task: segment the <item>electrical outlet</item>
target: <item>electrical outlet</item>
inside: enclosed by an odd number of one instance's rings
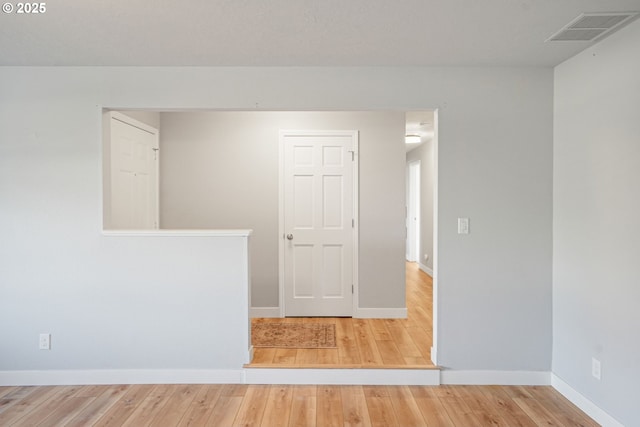
[[[600,380],[601,380],[601,363],[598,359],[592,358],[592,375],[595,379]]]
[[[51,335],[46,333],[44,333],[39,335],[39,349],[42,350],[50,350],[51,348]]]
[[[429,259],[429,255],[428,254],[424,254],[424,260],[426,263]]]

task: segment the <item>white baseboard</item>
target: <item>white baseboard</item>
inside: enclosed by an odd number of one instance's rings
[[[353,316],[355,318],[396,318],[407,319],[407,308],[357,308],[357,309]]]
[[[440,385],[440,370],[394,369],[273,369],[251,368],[244,371],[246,384],[292,384],[345,385]]]
[[[499,371],[453,370],[443,370],[441,373],[441,383],[451,385],[551,385],[550,372],[542,371]]]
[[[126,369],[124,370],[55,370],[33,371],[0,371],[0,386],[25,386],[48,385],[97,385],[120,384],[235,384],[242,383],[244,379],[243,369],[220,370],[216,369],[208,370],[167,370],[159,369],[150,370]]]
[[[591,401],[554,374],[551,374],[551,386],[555,389],[598,423],[604,427],[624,427],[624,425],[619,422]]]
[[[420,269],[431,277],[433,277],[433,270],[425,265],[426,264],[419,263],[419,267]]]
[[[250,318],[280,318],[281,316],[279,307],[250,307]]]

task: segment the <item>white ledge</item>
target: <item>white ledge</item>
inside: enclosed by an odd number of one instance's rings
[[[194,229],[175,230],[167,229],[158,229],[156,230],[103,230],[102,233],[105,236],[112,236],[116,237],[121,236],[132,236],[155,237],[249,237],[252,233],[252,229],[228,229],[212,230],[202,229],[198,230]]]

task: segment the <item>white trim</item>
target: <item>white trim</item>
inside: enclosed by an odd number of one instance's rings
[[[556,375],[552,373],[551,376],[551,386],[598,423],[605,427],[624,427],[624,425],[619,422],[614,418],[590,400],[576,390]]]
[[[432,302],[432,338],[431,359],[434,364],[438,365],[439,326],[439,282],[438,278],[439,264],[439,235],[438,231],[439,223],[439,167],[439,111],[437,108],[434,112],[434,120],[433,153],[433,245],[432,264],[433,268],[432,281]]]
[[[420,270],[421,270],[431,277],[433,278],[433,270],[421,263],[418,263]]]
[[[281,312],[280,307],[250,307],[250,318],[281,318]]]
[[[466,370],[443,370],[441,373],[441,383],[451,385],[551,385],[550,372],[544,371],[500,371]]]
[[[407,308],[357,308],[353,316],[355,318],[392,318],[407,319]]]
[[[222,229],[218,230],[173,230],[163,229],[161,230],[103,230],[102,235],[110,237],[117,236],[132,236],[155,237],[248,237],[252,234],[252,230],[249,229],[245,230],[240,229],[236,230],[231,229],[227,230]]]
[[[430,370],[410,369],[285,369],[273,369],[249,368],[245,369],[246,383],[251,384],[303,384],[318,385],[322,384],[343,385],[440,385],[440,371],[435,369]]]
[[[128,384],[233,384],[242,383],[243,373],[242,369],[232,370],[221,370],[217,369],[205,370],[167,370],[126,369],[122,370],[70,370],[18,371],[0,371],[0,386],[66,385]]]

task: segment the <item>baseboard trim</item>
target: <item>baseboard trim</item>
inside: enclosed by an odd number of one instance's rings
[[[419,264],[420,271],[421,270],[431,277],[433,277],[433,270],[425,265],[421,263],[417,263]]]
[[[619,422],[614,418],[576,390],[556,375],[552,373],[551,376],[551,386],[564,396],[575,405],[598,423],[605,427],[624,427],[624,425]]]
[[[280,308],[278,307],[250,307],[250,318],[281,318]]]
[[[551,385],[550,372],[542,371],[492,371],[470,370],[443,370],[441,373],[441,383],[449,385]]]
[[[396,318],[407,319],[407,308],[357,308],[357,309],[353,316],[355,318]]]
[[[398,369],[294,369],[283,368],[277,369],[249,368],[244,371],[246,384],[288,384],[311,385],[440,385],[440,370]]]
[[[0,371],[0,386],[33,386],[56,385],[100,385],[123,384],[238,384],[244,382],[244,373],[242,369],[232,370],[220,370],[216,369],[208,370],[148,370],[127,369],[123,370],[70,370],[16,371]]]

